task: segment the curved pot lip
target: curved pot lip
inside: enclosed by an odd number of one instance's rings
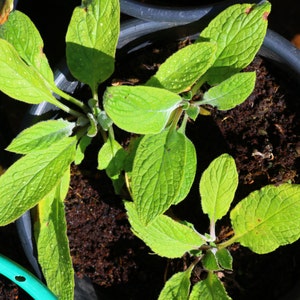
[[[281,69],[287,69],[291,71],[289,72],[299,84],[300,82],[300,49],[296,48],[293,44],[283,37],[274,31],[268,28],[264,42],[259,52],[260,56],[266,57],[276,64],[281,65]]]
[[[140,19],[136,19],[128,20],[123,23],[118,45],[118,49],[127,49],[128,52],[133,50],[134,46],[141,47],[151,43],[154,37],[160,36],[160,39],[166,38],[170,38],[170,36],[174,30],[178,33],[174,37],[197,35],[204,27],[208,21],[208,17],[188,24],[179,24],[164,22],[147,21]],[[268,29],[262,46],[258,54],[268,59],[278,65],[283,69],[289,69],[291,74],[295,76],[295,80],[300,82],[300,49],[296,48],[292,43],[282,36],[271,29]],[[137,46],[142,42],[143,46]]]
[[[164,37],[169,35],[170,30],[177,30],[180,37],[193,35],[200,30],[195,30],[195,24],[190,24],[182,26],[175,26],[174,24],[133,19],[127,21],[122,24],[119,42],[118,49],[126,48],[125,55],[130,52],[129,49],[143,41],[142,47],[149,44],[152,37],[163,34]],[[300,82],[300,51],[284,38],[278,34],[268,29],[264,42],[259,54],[268,59],[291,69],[297,76]],[[28,211],[16,221],[16,225],[25,254],[32,265],[38,277],[43,278],[35,255],[35,251],[33,243],[33,238],[30,212]],[[69,92],[73,92],[79,83],[70,75],[65,62],[55,71],[55,81],[58,87],[62,88],[69,87]],[[44,102],[40,104],[32,106],[29,112],[31,116],[38,116],[51,110],[58,110],[51,104]],[[186,33],[185,28],[192,28],[191,34]]]
[[[219,1],[213,4],[200,5],[188,6],[183,6],[173,7],[142,3],[135,0],[120,0],[121,12],[125,14],[133,17],[150,21],[166,22],[170,22],[180,24],[184,24],[196,21],[204,17],[213,16],[220,12],[229,6],[235,4],[248,3],[250,0],[225,0]],[[251,3],[257,3],[261,2],[261,0],[252,0]]]

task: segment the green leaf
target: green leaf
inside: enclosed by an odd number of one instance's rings
[[[260,254],[267,253],[273,251],[280,246],[292,243],[300,238],[300,185],[283,184],[277,187],[269,185],[257,191],[253,192],[239,203],[231,212],[230,216],[233,228],[235,232],[234,240],[240,242],[243,246],[248,247],[253,251]]]
[[[77,166],[78,165],[82,162],[84,158],[84,154],[86,149],[90,144],[92,140],[92,138],[88,136],[83,136],[80,140],[76,149],[76,153],[74,162]]]
[[[8,41],[16,50],[22,59],[30,66],[37,70],[39,74],[43,76],[44,79],[52,84],[54,82],[54,78],[53,73],[50,67],[47,59],[43,51],[44,44],[42,39],[37,29],[28,16],[19,11],[13,11],[10,15],[9,19],[0,29],[0,37]]]
[[[172,112],[178,107],[181,102],[181,96],[163,89],[153,87],[141,86],[114,86],[107,89],[104,95],[104,107],[107,114],[117,126],[126,131],[141,134],[153,134],[161,132],[166,126]]]
[[[38,259],[47,283],[47,287],[60,299],[65,300],[69,300],[74,299],[74,271],[71,258],[69,251],[69,244],[67,234],[67,229],[64,206],[63,202],[66,196],[69,187],[70,177],[70,172],[69,168],[58,184],[42,201],[40,201],[37,207],[37,218],[34,225],[35,237],[37,243]]]
[[[25,212],[36,205],[40,201],[58,184],[61,178],[73,160],[75,155],[76,137],[66,137],[47,148],[30,153],[15,162],[0,178],[0,226],[8,224],[12,222],[21,216]]]
[[[234,160],[229,154],[223,154],[216,158],[203,173],[200,182],[200,187],[201,201],[203,212],[207,214],[212,222],[216,223],[215,222],[220,219],[229,211],[230,205],[233,200],[234,196],[238,183],[238,175],[235,164]]]
[[[156,74],[147,81],[146,85],[166,89],[175,93],[180,93],[190,88],[207,70],[212,65],[217,46],[213,43],[207,42],[192,44],[181,49],[168,58],[164,63],[160,65],[159,69]]]
[[[131,202],[125,202],[125,206],[127,211],[129,221],[132,228],[131,228],[135,235],[141,239],[157,254],[163,257],[174,258],[182,257],[184,253],[198,248],[205,243],[198,233],[190,227],[176,221],[165,215],[160,215],[153,220],[152,222],[145,226],[144,224],[140,222],[137,212],[135,204]]]
[[[126,150],[127,154],[127,155],[124,162],[124,169],[129,180],[130,182],[131,180],[132,171],[133,167],[133,164],[136,154],[137,149],[139,144],[143,137],[144,136],[133,136],[135,137],[131,137],[130,142]]]
[[[94,93],[98,85],[109,77],[114,72],[114,59],[120,28],[120,14],[119,1],[115,0],[105,1],[95,0],[93,1],[83,1],[83,6],[75,8],[68,29],[66,37],[66,46],[67,63],[73,76],[79,80],[89,85]]]
[[[208,104],[212,106],[216,107],[220,110],[227,110],[231,109],[245,101],[255,88],[256,72],[248,72],[246,73],[238,73],[232,76],[218,85],[209,89],[203,96],[203,101],[199,102],[202,104]]]
[[[145,224],[149,223],[152,220],[158,215],[164,213],[172,204],[176,204],[185,198],[189,191],[193,182],[196,170],[196,155],[194,146],[190,140],[183,134],[174,130],[164,132],[154,135],[145,135],[139,144],[134,161],[132,173],[132,196],[135,203],[140,220]]]
[[[192,291],[190,295],[189,300],[197,300],[201,299],[206,300],[229,300],[231,299],[227,294],[223,285],[216,275],[214,273],[210,272],[209,271],[208,276],[205,280],[200,281],[194,285]]]
[[[103,145],[98,154],[98,170],[102,170],[106,169],[106,171],[109,177],[113,179],[116,179],[120,174],[123,169],[124,161],[126,157],[126,152],[122,147],[116,140],[112,139],[108,139],[106,143]]]
[[[46,101],[55,105],[59,102],[56,99],[52,94],[45,82],[35,70],[35,69],[27,65],[20,57],[12,45],[5,40],[0,39],[0,90],[12,98],[31,104],[38,104],[44,101]]]
[[[219,250],[218,249],[215,255],[217,259],[218,264],[224,269],[228,270],[232,270],[232,261],[233,261],[232,257],[230,253],[226,248],[223,248]]]
[[[166,283],[164,287],[159,296],[158,300],[187,300],[188,298],[190,286],[190,278],[192,270],[192,268],[188,268],[187,270],[183,272],[179,272],[173,275]]]
[[[195,121],[197,117],[198,116],[200,111],[200,107],[197,105],[191,105],[187,108],[186,112],[189,117],[190,118]]]
[[[11,143],[5,150],[21,154],[27,154],[34,151],[39,150],[45,149],[49,147],[54,143],[66,137],[71,135],[75,124],[62,119],[57,120],[53,120],[43,121],[36,124],[22,131]]]
[[[97,120],[98,122],[105,131],[109,130],[109,128],[113,125],[113,121],[108,117],[105,111],[100,111],[97,116]]]
[[[92,113],[87,113],[87,116],[90,122],[90,126],[88,127],[87,136],[91,137],[95,137],[97,135],[98,131],[98,123],[95,117]]]
[[[206,78],[211,85],[217,84],[234,74],[238,72],[249,64],[253,60],[255,55],[258,51],[262,44],[265,36],[268,24],[267,19],[271,6],[269,2],[265,2],[260,4],[239,4],[233,5],[226,9],[210,22],[207,28],[202,31],[200,35],[199,41],[209,41],[217,43],[217,51],[215,57],[215,61],[213,65],[206,74]]]
[[[211,251],[207,251],[205,255],[204,256],[201,261],[205,269],[211,271],[216,271],[221,269],[219,265],[218,264],[215,254]]]

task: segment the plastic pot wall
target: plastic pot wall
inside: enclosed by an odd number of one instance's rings
[[[239,3],[258,3],[262,0],[254,0],[250,1],[244,0],[230,0],[220,1],[212,4],[202,5],[197,5],[189,6],[191,5],[180,6],[172,5],[168,6],[149,4],[140,2],[136,0],[120,0],[121,12],[130,16],[141,19],[151,21],[166,22],[170,22],[178,24],[184,24],[196,21],[205,17],[212,17],[231,5]]]
[[[197,34],[202,28],[203,22],[195,22],[191,24],[183,25],[174,27],[174,24],[132,19],[122,24],[120,37],[118,45],[118,54],[123,56],[135,50],[151,44],[153,41],[179,39]],[[270,61],[276,64],[282,71],[293,75],[300,82],[300,51],[296,49],[293,45],[281,36],[270,30],[268,30],[262,47],[259,54]],[[28,258],[39,277],[42,278],[41,272],[35,254],[36,252],[34,247],[30,214],[28,211],[17,222],[17,226],[21,242]],[[69,72],[65,63],[62,63],[58,68],[55,74],[55,81],[58,87],[70,93],[71,93],[81,84],[73,79]],[[50,104],[45,103],[36,106],[32,106],[27,116],[26,123],[28,125],[35,122],[39,119],[52,118],[57,114],[57,109]],[[75,290],[76,299],[97,299],[93,291],[85,291],[77,283]]]

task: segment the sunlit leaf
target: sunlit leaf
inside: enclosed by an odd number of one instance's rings
[[[234,239],[239,242],[244,246],[248,247],[253,251],[260,254],[271,252],[280,246],[292,243],[300,238],[300,185],[284,184],[277,187],[270,185],[266,186],[259,190],[253,192],[239,203],[231,212],[230,216],[235,235]]]
[[[205,242],[195,230],[164,215],[160,215],[153,220],[150,224],[146,225],[140,222],[134,203],[130,202],[125,202],[125,206],[127,211],[129,221],[131,225],[133,232],[141,239],[157,254],[164,257],[172,258],[181,257],[186,252],[197,249],[205,243]]]
[[[209,272],[207,278],[198,282],[193,287],[189,300],[197,300],[201,299],[206,300],[229,300],[231,299],[227,294],[225,289],[223,285],[217,276],[213,272]]]
[[[141,221],[146,224],[160,214],[166,211],[172,204],[176,204],[185,198],[189,191],[193,182],[196,170],[196,154],[194,146],[190,140],[183,134],[173,130],[169,131],[166,130],[161,133],[154,135],[145,135],[139,144],[135,157],[132,172],[132,196],[136,205],[137,211]]]
[[[97,85],[107,79],[114,72],[114,60],[117,42],[118,41],[120,26],[120,15],[119,0],[104,1],[96,0],[94,1],[83,1],[82,7],[76,7],[73,13],[66,37],[67,47],[66,46],[67,63],[74,77],[90,86],[93,92],[96,92]]]
[[[50,147],[30,153],[15,162],[0,178],[0,213],[1,217],[0,222],[0,227],[14,221],[18,218],[25,212],[36,205],[40,201],[59,183],[61,178],[68,168],[71,163],[74,159],[75,153],[76,137],[67,137],[55,143]]]
[[[37,247],[39,264],[40,264],[49,289],[60,299],[65,300],[70,300],[74,298],[74,271],[69,249],[69,243],[67,235],[67,226],[65,217],[64,202],[69,187],[70,175],[70,170],[68,169],[58,185],[38,204],[36,220],[34,224],[35,236]]]
[[[26,154],[38,150],[45,149],[49,147],[54,143],[66,137],[71,135],[75,124],[62,119],[57,120],[53,120],[43,121],[36,124],[22,131],[11,143],[7,148],[8,151],[10,151],[21,154]]]
[[[118,127],[127,131],[142,134],[152,134],[161,132],[166,125],[173,111],[178,107],[181,102],[181,97],[175,93],[162,89],[153,87],[141,86],[115,86],[107,88],[107,89],[104,95],[104,106],[105,110],[108,115]]]
[[[218,110],[227,110],[231,109],[245,101],[255,88],[256,72],[245,72],[243,73],[238,73],[232,76],[218,85],[209,89],[203,96],[203,101],[200,102],[203,104],[208,104],[218,108]]]
[[[261,46],[265,36],[268,24],[267,19],[271,6],[268,1],[258,4],[239,4],[233,5],[226,9],[211,21],[207,28],[206,28],[201,32],[199,40],[201,41],[205,40],[206,41],[216,42],[217,46],[217,51],[215,57],[215,61],[213,65],[206,74],[206,78],[210,84],[217,84],[221,82],[225,79],[238,72],[245,67],[251,62]]]
[[[180,93],[191,87],[206,71],[213,63],[214,55],[216,50],[216,46],[214,43],[204,42],[203,43],[191,44],[177,51],[162,64],[160,66],[156,74],[151,77],[145,85],[164,88],[175,93]]]
[[[238,183],[238,174],[236,168],[234,159],[228,154],[223,154],[215,159],[203,173],[201,178],[200,185],[201,202],[202,208],[204,213],[208,214],[211,221],[215,222],[220,219],[228,212],[230,205],[233,200]]]
[[[181,300],[187,300],[188,298],[190,286],[190,278],[192,269],[188,268],[187,270],[183,272],[179,272],[173,275],[166,283],[164,287],[159,296],[158,300],[172,300],[176,299]]]

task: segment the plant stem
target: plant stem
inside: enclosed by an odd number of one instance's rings
[[[206,78],[205,74],[204,76],[201,76],[203,77],[199,79],[192,88],[191,90],[192,94],[192,96],[193,96],[197,93],[201,86],[205,83],[206,79],[205,76]]]
[[[73,116],[78,117],[80,117],[85,116],[83,114],[70,108],[62,103],[58,100],[57,101],[55,104],[55,106],[56,106],[62,110]]]
[[[217,240],[216,239],[215,227],[215,223],[212,219],[210,223],[210,235],[213,241]]]
[[[183,109],[182,111],[182,107],[180,107],[175,110],[175,114],[172,121],[171,127],[172,129],[176,129],[178,123],[181,116]]]
[[[188,117],[187,113],[184,113],[184,117],[181,125],[178,131],[184,134],[185,134],[186,126],[187,122],[189,117]]]
[[[90,111],[88,107],[82,102],[68,94],[64,92],[58,88],[54,85],[55,86],[51,86],[52,91],[56,94],[60,96],[66,100],[74,104],[80,108],[86,113]]]
[[[234,243],[235,243],[238,238],[237,236],[234,236],[230,238],[230,239],[219,244],[217,244],[217,248],[220,250],[221,249],[226,248],[233,244]]]

